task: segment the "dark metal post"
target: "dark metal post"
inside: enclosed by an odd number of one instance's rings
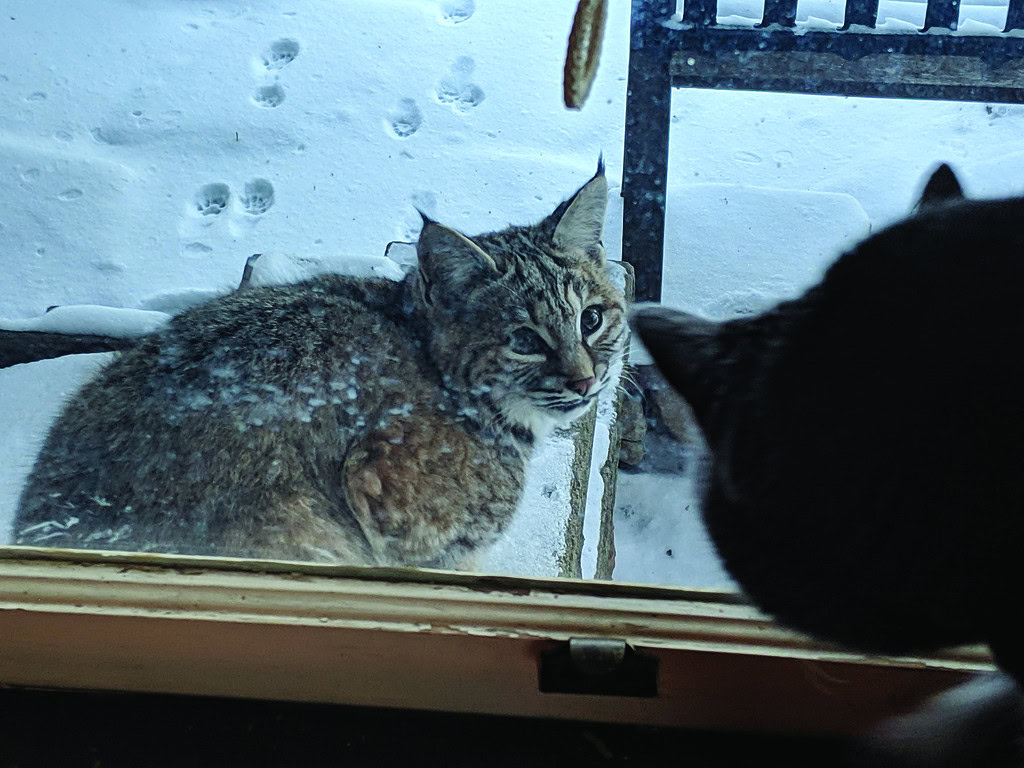
[[[864,26],[870,28],[875,29],[879,2],[878,0],[846,0],[844,24],[841,29],[845,31],[852,26]]]
[[[1009,0],[1008,12],[1005,26],[1003,31],[1008,32],[1017,29],[1024,29],[1024,0]]]
[[[797,4],[796,0],[765,0],[763,15],[759,27],[769,27],[775,24],[785,27],[790,28],[795,26],[797,10]]]
[[[631,44],[627,90],[622,189],[624,201],[623,226],[623,259],[634,267],[636,276],[636,300],[641,301],[657,301],[661,299],[669,131],[671,120],[671,99],[670,56],[666,46],[666,31],[661,23],[670,18],[675,9],[675,0],[633,0],[631,16]]]
[[[934,28],[944,28],[953,30],[957,28],[959,9],[959,0],[928,0],[927,4],[924,31]]]

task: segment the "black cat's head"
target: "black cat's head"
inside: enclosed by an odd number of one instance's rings
[[[670,384],[688,401],[710,449],[700,477],[701,515],[727,570],[759,607],[792,627],[870,653],[900,654],[977,641],[997,641],[1001,662],[1019,670],[1020,635],[989,622],[1003,611],[989,597],[1017,578],[1024,527],[1019,513],[1024,497],[1024,408],[1019,373],[1024,337],[1020,298],[1024,282],[1024,197],[964,201],[954,174],[945,165],[932,174],[914,214],[866,238],[834,262],[817,285],[759,315],[715,322],[660,307],[638,308],[630,322]]]
[[[655,304],[636,306],[629,321],[668,382],[688,401],[706,437],[713,443],[717,415],[735,405],[735,400],[753,392],[750,382],[762,373],[765,362],[787,346],[798,328],[812,328],[806,333],[823,333],[826,326],[863,346],[877,343],[872,335],[882,335],[894,317],[876,304],[901,304],[898,318],[911,315],[918,302],[923,316],[940,307],[941,297],[926,286],[931,277],[955,285],[953,274],[963,273],[966,292],[971,290],[973,263],[989,258],[988,252],[1020,251],[1020,221],[1024,221],[1024,198],[993,201],[966,201],[954,171],[944,163],[931,173],[910,217],[871,236],[840,258],[828,271],[822,283],[808,290],[802,297],[782,303],[761,315],[718,322]],[[874,326],[864,318],[873,314],[878,316]],[[810,376],[819,375],[809,361]]]

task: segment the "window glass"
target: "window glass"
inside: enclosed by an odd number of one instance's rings
[[[239,3],[16,0],[0,16],[0,329],[5,349],[36,349],[25,362],[0,369],[0,543],[428,567],[733,589],[698,518],[702,441],[685,404],[667,388],[634,342],[625,375],[625,303],[635,254],[623,251],[624,142],[652,142],[661,129],[654,104],[630,103],[635,131],[626,133],[631,3],[610,0],[597,75],[582,110],[563,105],[563,68],[574,9],[565,3],[456,0],[355,0],[344,3]],[[950,161],[976,197],[1014,193],[1024,175],[1024,107],[974,101],[875,99],[700,87],[672,89],[664,189],[665,239],[661,300],[717,319],[755,313],[811,284],[845,247],[907,212],[927,170]],[[992,34],[1006,22],[1006,6],[964,4],[959,11],[960,33]],[[817,0],[796,6],[797,33],[842,25],[843,4]],[[924,22],[924,3],[882,2],[878,32],[915,30]],[[762,3],[724,0],[716,8],[720,25],[751,29],[761,19]],[[686,28],[681,9],[661,25],[666,34]]]

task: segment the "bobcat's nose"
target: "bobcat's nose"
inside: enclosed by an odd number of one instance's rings
[[[567,387],[578,394],[582,397],[586,396],[588,392],[596,382],[596,378],[593,376],[567,382]]]

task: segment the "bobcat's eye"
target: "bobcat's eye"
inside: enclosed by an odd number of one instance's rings
[[[587,308],[582,312],[580,322],[581,326],[581,330],[584,336],[590,335],[600,328],[603,318],[602,308],[596,304]]]
[[[547,348],[545,343],[536,332],[527,327],[521,327],[511,333],[508,340],[508,345],[513,353],[524,355],[532,355],[543,354]]]

